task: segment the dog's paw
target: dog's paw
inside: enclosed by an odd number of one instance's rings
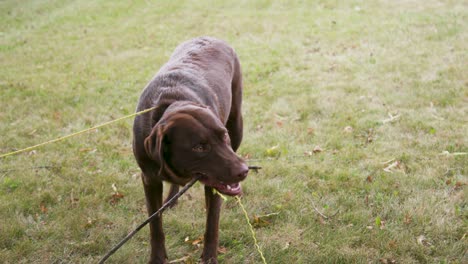
[[[168,264],[167,258],[165,257],[159,257],[155,256],[157,257],[151,257],[151,258],[148,262],[148,264]]]
[[[206,258],[202,257],[201,262],[199,263],[204,264],[218,264],[217,258],[216,257]]]
[[[158,259],[158,260],[155,259],[153,260],[154,259],[150,260],[149,259],[148,264],[168,264],[167,260],[162,260]]]

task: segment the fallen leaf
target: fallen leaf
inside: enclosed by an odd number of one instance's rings
[[[198,247],[200,247],[203,242],[204,239],[203,236],[199,236],[199,237],[193,240],[192,240],[187,236],[184,240],[184,242],[192,245]]]
[[[112,229],[114,225],[114,223],[112,222],[106,222],[104,226],[106,229]]]
[[[44,204],[42,202],[40,205],[40,209],[42,213],[46,214],[48,210]]]
[[[202,243],[204,241],[202,240],[204,239],[200,238],[198,239],[197,239],[191,242],[192,245],[196,246]]]
[[[382,120],[383,125],[384,124],[395,121],[396,120],[400,118],[400,114],[393,115],[390,113],[388,114],[389,118],[388,119]]]
[[[256,216],[255,215],[252,223],[252,226],[255,228],[259,228],[267,226],[271,224],[270,222],[266,220]]]
[[[313,152],[314,153],[319,153],[323,151],[323,149],[319,146],[318,145],[314,147]]]
[[[170,261],[169,263],[183,263],[187,264],[188,263],[193,263],[189,260],[191,260],[192,256],[188,255],[186,256],[185,256],[181,258]]]
[[[417,242],[419,245],[426,246],[431,246],[432,244],[428,241],[424,235],[421,235],[417,237]]]
[[[346,126],[343,131],[347,133],[352,133],[353,132],[353,128],[350,126]]]
[[[275,146],[274,146],[266,150],[266,156],[271,157],[279,157],[281,153],[280,149],[279,151],[279,146],[277,145]]]
[[[394,172],[392,170],[396,168],[399,168],[400,164],[400,160],[399,162],[398,160],[394,162],[389,165],[385,168],[383,170],[390,173]]]
[[[379,259],[379,262],[383,264],[393,264],[397,263],[395,259],[384,258],[380,258],[382,259]]]
[[[291,201],[294,197],[295,192],[291,191],[286,191],[288,192],[284,193],[283,197],[283,201],[286,202],[287,202]],[[262,215],[262,217],[266,217],[275,216],[279,214],[280,213],[269,213],[271,214]]]
[[[117,192],[113,194],[112,194],[110,198],[110,201],[109,201],[111,205],[116,205],[123,197],[124,199],[124,195],[118,192]]]
[[[388,244],[388,247],[392,249],[398,248],[397,247],[398,245],[396,240],[390,240]]]
[[[86,224],[85,223],[84,228],[88,229],[92,227],[93,227],[96,222],[96,220],[94,219],[92,219],[88,217]]]
[[[227,253],[227,249],[225,247],[221,246],[219,246],[217,250],[219,252],[217,253],[223,254]]]
[[[92,150],[92,148],[81,148],[80,147],[79,152],[87,152]]]
[[[318,219],[321,225],[327,225],[328,224],[326,220],[320,215],[319,215]]]
[[[53,116],[54,120],[58,121],[61,120],[61,113],[57,111],[53,113]]]
[[[372,143],[374,140],[374,133],[373,129],[369,129],[366,133],[366,143]]]
[[[379,216],[375,218],[375,225],[380,228],[382,223],[381,219]]]
[[[408,225],[409,224],[412,222],[412,216],[407,213],[406,215],[405,213],[404,222],[404,223]]]
[[[264,227],[270,225],[272,221],[275,217],[279,215],[279,213],[278,212],[274,212],[276,213],[272,213],[263,215],[254,215],[253,220],[251,223],[253,227],[258,228]]]
[[[382,230],[386,228],[386,221],[381,220],[380,230],[381,229]]]
[[[73,190],[70,194],[70,202],[72,206],[76,205],[79,201],[79,199],[74,197],[73,192]]]
[[[467,184],[459,181],[458,180],[455,184],[455,190],[459,190],[462,189],[463,186]]]

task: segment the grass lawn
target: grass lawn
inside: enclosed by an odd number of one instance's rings
[[[332,0],[312,1],[138,1],[2,0],[0,7],[0,154],[46,141],[133,113],[141,91],[179,43],[196,36],[208,35],[224,39],[235,48],[240,58],[244,75],[244,140],[239,152],[250,164],[264,167],[257,173],[251,173],[244,183],[244,202],[267,263],[468,263],[468,232],[467,174],[468,164],[468,6],[465,1],[336,1]],[[145,200],[139,172],[131,150],[131,118],[86,134],[28,152],[0,159],[0,258],[2,263],[96,263],[108,250],[146,218]],[[169,259],[175,263],[196,263],[200,255],[205,218],[202,186],[197,183],[181,200],[177,207],[163,213]],[[261,263],[260,258],[241,210],[232,198],[223,204],[220,228],[220,263]],[[146,263],[149,253],[149,229],[145,228],[109,259],[108,263]]]

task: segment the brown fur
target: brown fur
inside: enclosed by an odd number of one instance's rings
[[[138,164],[142,171],[142,177],[149,216],[162,207],[163,181],[172,183],[168,199],[177,193],[180,186],[190,181],[194,176],[201,177],[201,182],[205,184],[205,201],[207,209],[206,229],[202,257],[203,263],[217,263],[218,231],[221,200],[219,195],[213,193],[213,188],[228,195],[237,195],[241,192],[239,182],[247,177],[248,169],[245,163],[235,152],[241,143],[243,132],[241,109],[242,93],[242,76],[239,62],[234,50],[224,42],[213,38],[201,37],[183,43],[176,48],[168,63],[163,66],[142,92],[136,111],[140,111],[157,106],[155,110],[136,117],[133,129],[133,151]],[[164,242],[165,238],[162,226],[162,218],[157,218],[150,223],[151,241],[151,252],[150,263],[166,263],[167,257]]]

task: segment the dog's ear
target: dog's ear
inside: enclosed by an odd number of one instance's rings
[[[156,161],[160,165],[160,169],[159,174],[163,171],[165,164],[165,162],[163,150],[163,141],[165,134],[165,125],[163,124],[158,124],[153,127],[153,128],[150,134],[144,141],[144,147],[147,154],[150,158]]]
[[[152,131],[148,137],[144,141],[144,147],[146,152],[151,159],[155,161],[160,166],[159,170],[158,175],[160,175],[164,172],[166,177],[173,179],[174,182],[182,182],[180,176],[179,178],[167,163],[164,154],[164,139],[169,130],[171,129],[173,122],[166,123],[161,122],[153,127]]]

